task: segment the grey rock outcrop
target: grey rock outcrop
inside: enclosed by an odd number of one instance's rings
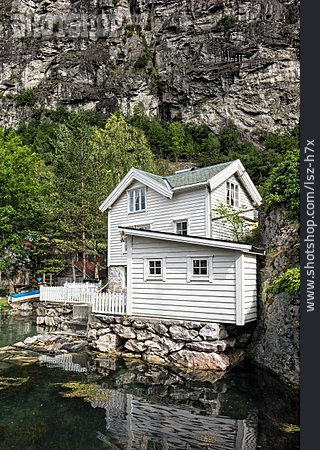
[[[263,243],[267,249],[266,259],[259,272],[260,276],[259,317],[256,330],[254,332],[251,344],[248,349],[248,354],[255,362],[277,374],[282,380],[295,386],[299,386],[299,297],[284,292],[274,295],[268,293],[267,289],[277,277],[290,268],[299,264],[299,225],[286,219],[285,212],[280,209],[276,209],[261,219],[261,235]]]
[[[117,109],[129,114],[140,101],[144,104],[147,112],[171,119],[179,118],[185,121],[206,123],[217,132],[231,118],[242,132],[251,132],[259,130],[273,131],[277,129],[287,130],[297,123],[299,114],[299,0],[248,0],[240,2],[233,0],[182,0],[178,1],[156,0],[91,0],[83,1],[61,0],[57,1],[5,0],[0,3],[0,61],[1,65],[0,94],[1,110],[0,121],[4,125],[16,125],[20,120],[30,118],[31,108],[21,95],[27,89],[33,89],[35,105],[53,107],[60,101],[69,106],[95,110],[107,116]]]

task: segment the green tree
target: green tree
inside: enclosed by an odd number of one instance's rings
[[[28,254],[28,246],[24,245],[24,241],[35,243],[46,230],[51,217],[52,183],[51,175],[40,158],[27,146],[22,144],[20,137],[13,131],[6,132],[0,128],[0,252],[1,258],[0,267],[8,276],[13,275]]]
[[[283,160],[273,169],[269,178],[264,185],[264,192],[266,196],[266,206],[268,210],[277,206],[283,206],[288,212],[289,218],[298,220],[300,208],[300,153],[299,149],[293,149],[288,151]]]
[[[171,153],[174,158],[177,162],[178,158],[185,157],[186,150],[185,147],[185,132],[183,124],[179,122],[173,122],[169,125],[168,130],[170,141],[170,147]]]

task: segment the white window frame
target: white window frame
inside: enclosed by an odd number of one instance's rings
[[[154,258],[145,258],[144,261],[144,281],[165,281],[166,279],[166,258],[158,258],[152,257]],[[149,267],[150,269],[150,262],[153,261],[161,261],[161,274],[150,274]]]
[[[173,222],[173,226],[174,224],[173,229],[174,233],[181,235],[185,235],[184,234],[178,233],[177,228],[177,224],[180,223],[186,222],[187,224],[187,236],[189,233],[189,219],[183,218],[185,219],[175,219]]]
[[[226,184],[226,204],[234,207],[237,208],[240,206],[240,184],[233,181],[227,181]],[[232,190],[233,188],[234,196],[234,204],[233,206],[231,202],[232,198]],[[228,191],[229,189],[230,193],[230,200],[228,203]],[[228,189],[228,184],[231,187]]]
[[[193,255],[187,258],[187,282],[198,281],[204,281],[212,283],[214,281],[213,278],[213,256],[202,255],[196,256],[198,255]],[[207,265],[208,273],[206,274],[199,274],[195,275],[193,272],[193,261],[195,261],[196,260],[205,260],[207,261]]]
[[[128,202],[128,214],[133,214],[137,213],[146,212],[147,208],[147,190],[145,186],[135,188],[127,190]],[[132,212],[130,209],[130,197],[132,192],[133,194],[133,206],[135,209],[136,201],[136,192],[138,192],[139,190],[139,192],[144,191],[145,203],[145,208],[143,209],[137,209],[139,210],[134,209]],[[141,195],[139,204],[141,205]]]

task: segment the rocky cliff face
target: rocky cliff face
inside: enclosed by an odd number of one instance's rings
[[[284,212],[280,209],[276,209],[265,217],[261,217],[261,234],[263,242],[267,250],[267,254],[265,260],[261,265],[259,273],[260,279],[259,318],[257,327],[254,333],[252,344],[248,352],[250,357],[254,359],[258,364],[269,369],[277,374],[282,380],[295,386],[299,385],[299,297],[283,293],[275,295],[268,294],[266,288],[271,285],[274,280],[288,269],[298,264],[299,260],[299,224],[286,221]]]
[[[158,114],[164,118],[206,123],[214,130],[218,130],[231,118],[243,132],[291,128],[298,121],[298,89],[299,67],[298,62],[299,4],[297,0],[151,0],[2,0],[0,6],[1,67],[0,94],[1,109],[0,120],[4,125],[15,125],[21,118],[29,118],[32,104],[54,106],[60,101],[71,107],[81,107],[98,111],[108,116],[112,112],[119,109],[126,113],[132,111],[136,104],[143,102],[147,111]]]

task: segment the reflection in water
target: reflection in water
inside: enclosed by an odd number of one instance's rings
[[[116,450],[202,450],[242,450],[250,449],[291,450],[299,448],[298,435],[281,432],[281,424],[286,423],[296,424],[298,416],[298,400],[275,379],[249,366],[233,370],[222,378],[209,371],[193,372],[145,364],[140,361],[132,361],[103,356],[88,356],[84,354],[62,354],[54,357],[43,355],[39,357],[40,365],[18,366],[7,359],[0,360],[0,376],[28,377],[29,382],[19,388],[2,391],[0,398],[0,450],[24,448],[30,450],[62,449],[69,450],[111,449]],[[61,384],[71,382],[103,387],[105,394],[100,399],[87,403],[78,398],[64,398],[61,394]],[[0,323],[2,341],[8,344],[23,338],[22,333],[36,332],[29,322],[17,321],[12,329],[12,323],[6,319]]]
[[[214,416],[203,416],[200,409],[189,410],[157,404],[153,404],[144,399],[114,390],[106,390],[110,398],[103,405],[98,402],[92,407],[103,407],[106,412],[106,429],[109,433],[107,435],[99,434],[99,438],[106,443],[110,442],[110,432],[113,436],[113,440],[123,448],[130,449],[148,449],[150,444],[156,444],[159,449],[199,449],[204,448],[227,449],[256,449],[257,419],[255,413],[243,420],[237,420],[222,416],[216,411]]]
[[[105,409],[106,433],[99,431],[97,435],[98,439],[110,448],[135,449],[139,450],[152,448],[161,449],[220,449],[228,450],[236,449],[251,450],[257,448],[257,411],[253,409],[246,411],[246,416],[239,419],[229,417],[220,412],[221,406],[220,398],[227,390],[226,384],[215,389],[210,381],[210,387],[204,385],[188,386],[187,380],[193,385],[192,377],[186,372],[183,377],[178,373],[171,372],[167,369],[162,367],[154,367],[140,363],[126,362],[112,358],[98,358],[92,359],[89,366],[91,373],[96,373],[97,368],[108,377],[103,383],[107,400],[90,402],[93,408],[100,408]],[[60,367],[67,371],[82,372],[86,371],[85,361],[82,362],[83,366],[73,359],[78,357],[69,354],[54,357],[40,356],[40,364],[44,364],[48,367]],[[109,389],[110,385],[116,385],[119,389]],[[129,372],[126,364],[131,367]],[[135,391],[141,395],[134,395]],[[167,386],[162,385],[167,382]]]
[[[84,358],[83,355],[61,354],[53,357],[46,355],[40,355],[39,360],[40,366],[45,366],[51,368],[60,368],[68,372],[76,372],[80,373],[87,372],[87,368],[86,365],[80,365],[86,362],[87,358]],[[80,360],[78,363],[77,359]]]

